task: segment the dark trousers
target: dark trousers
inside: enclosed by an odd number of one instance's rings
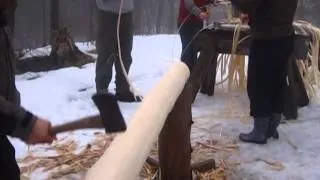
[[[15,150],[13,146],[11,144],[6,136],[0,135],[0,179],[13,180],[20,180],[20,171],[15,158]]]
[[[197,59],[197,54],[199,50],[196,48],[192,41],[195,39],[195,35],[203,28],[203,24],[202,22],[196,23],[190,23],[186,22],[188,23],[183,24],[179,32],[181,40],[182,45],[182,49],[181,58],[182,62],[186,63],[190,70],[191,72],[192,70],[194,65]]]
[[[20,100],[18,91],[16,89],[15,84],[12,60],[13,60],[13,50],[11,45],[9,42],[8,37],[2,26],[5,25],[4,19],[1,20],[1,11],[0,14],[0,96],[4,97],[8,100],[16,104],[20,104]],[[17,163],[15,157],[15,150],[11,143],[5,135],[0,135],[0,179],[9,180],[20,180],[20,171]],[[1,117],[0,121],[2,121]]]
[[[287,81],[286,79],[288,62],[291,58],[293,52],[294,40],[294,36],[286,37],[268,40],[253,40],[251,46],[249,55],[248,74],[247,90],[250,101],[250,115],[256,118],[264,117],[268,117],[272,115],[272,113],[283,113],[283,90],[286,85]]]
[[[98,56],[96,66],[96,79],[95,77],[97,91],[102,90],[107,90],[109,85],[112,78],[112,72],[113,64],[115,64],[116,75],[115,80],[117,91],[128,92],[129,88],[128,84],[123,73],[119,59],[119,55],[117,43],[117,26],[118,14],[113,13],[99,10],[97,19],[98,23],[97,37],[96,41],[96,45]],[[121,14],[121,20],[119,33],[120,39],[121,52],[124,65],[128,73],[132,62],[131,54],[133,42],[133,25],[132,12]]]

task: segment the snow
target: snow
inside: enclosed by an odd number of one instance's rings
[[[280,126],[280,140],[269,140],[268,145],[256,145],[243,143],[238,140],[238,133],[251,130],[251,121],[248,117],[248,101],[245,91],[229,93],[222,86],[217,86],[213,98],[199,93],[193,106],[194,123],[191,136],[192,141],[210,139],[228,140],[235,141],[239,147],[239,153],[229,155],[228,159],[240,160],[241,164],[233,168],[230,174],[230,179],[258,180],[263,179],[295,180],[304,179],[320,179],[320,158],[318,154],[320,147],[320,124],[318,120],[320,116],[320,104],[318,100],[314,100],[309,106],[299,109],[299,120],[288,121]],[[95,73],[95,63],[85,65],[83,68],[67,68],[54,71],[37,73],[27,73],[16,77],[16,83],[21,94],[22,104],[25,108],[42,117],[48,119],[55,125],[70,121],[82,117],[99,113],[91,100],[91,96],[95,91],[94,77]],[[178,61],[181,50],[180,41],[178,35],[156,35],[154,36],[138,36],[134,37],[133,62],[129,76],[131,81],[142,95],[146,94],[174,62]],[[88,142],[93,131],[76,131],[72,135],[68,135],[79,143],[84,145]],[[139,103],[119,103],[127,122],[138,107]],[[21,158],[28,154],[28,147],[19,140],[11,138],[16,150],[16,157]],[[255,161],[258,157],[273,162],[280,162],[285,168],[281,171],[269,170],[263,161]],[[82,51],[88,51],[94,49],[94,45],[90,43],[76,43]],[[44,179],[45,173],[37,171],[30,176],[31,180]],[[46,145],[39,145],[29,148],[38,155],[44,154],[40,149]],[[112,80],[109,90],[114,91],[115,86]],[[46,47],[41,53],[48,52],[50,48]],[[66,136],[66,134],[58,135],[58,139]],[[297,149],[289,143],[296,145]]]

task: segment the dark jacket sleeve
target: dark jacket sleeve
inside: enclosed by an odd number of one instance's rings
[[[243,13],[249,14],[255,11],[260,4],[261,4],[262,0],[231,0],[232,4],[240,11]]]
[[[27,111],[23,108],[7,101],[6,99],[1,96],[0,97],[0,135],[8,135],[19,138],[23,140],[26,140],[29,136],[31,132],[35,122],[35,117],[31,112]]]

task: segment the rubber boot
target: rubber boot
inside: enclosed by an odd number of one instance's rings
[[[267,132],[269,131],[269,127],[270,117],[265,117],[263,118],[254,118],[254,125],[253,130],[249,133],[246,134],[242,133],[239,135],[239,139],[244,142],[260,144],[266,144],[267,142]]]
[[[272,117],[269,123],[269,130],[267,136],[268,138],[273,137],[275,139],[279,139],[279,134],[277,130],[278,125],[279,126],[281,119],[281,114],[279,113],[274,113],[272,116]]]

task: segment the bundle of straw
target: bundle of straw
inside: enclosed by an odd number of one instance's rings
[[[75,141],[70,139],[68,140],[56,142],[53,146],[46,150],[54,150],[57,155],[49,156],[36,156],[31,154],[23,159],[18,160],[21,168],[22,179],[28,180],[29,175],[37,170],[49,173],[48,179],[59,179],[63,178],[67,180],[66,176],[78,173],[85,172],[95,163],[108,147],[114,138],[114,136],[109,136],[102,133],[96,133],[93,142],[82,148],[80,152],[77,153],[78,147]],[[231,153],[239,148],[232,142],[223,143],[210,140],[212,141],[196,142],[193,149],[193,162],[197,162],[205,159],[204,153],[205,154]],[[195,177],[199,179],[210,179],[217,180],[224,179],[226,175],[225,172],[230,166],[223,160],[221,160],[217,169],[212,169],[205,172],[194,172]],[[141,179],[153,179],[157,176],[159,167],[157,167],[153,164],[146,162],[140,173]],[[150,153],[150,157],[157,159],[158,152],[157,143]]]

